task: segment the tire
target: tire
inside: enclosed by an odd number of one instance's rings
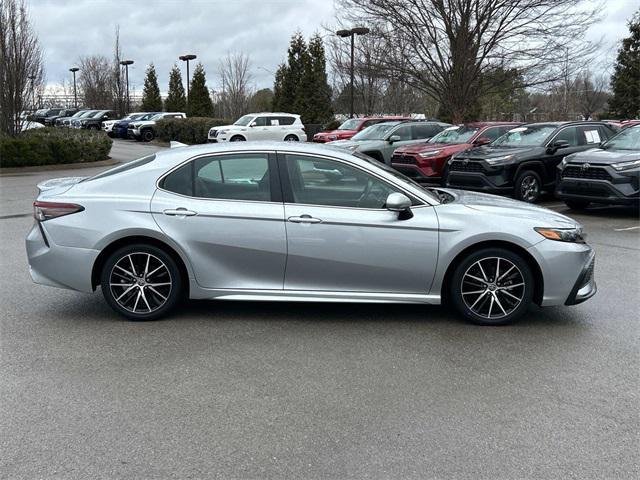
[[[527,170],[520,173],[517,178],[515,184],[515,197],[519,200],[534,204],[540,197],[542,190],[542,181],[540,175],[536,172],[532,170]]]
[[[236,136],[231,137],[230,141],[232,142],[245,141],[247,140],[243,137],[239,135],[234,135]]]
[[[142,131],[141,136],[142,140],[146,142],[148,142],[152,141],[155,137],[154,131],[151,129],[146,129]]]
[[[295,141],[295,142],[299,141],[299,138],[297,136],[293,134],[288,134],[284,139],[284,141]]]
[[[565,200],[565,205],[566,203],[567,207],[573,210],[582,210],[586,208],[587,208],[590,203],[589,201],[579,200]]]
[[[101,290],[106,301],[114,311],[130,320],[139,321],[155,320],[164,316],[173,309],[181,298],[183,293],[183,279],[175,260],[162,249],[148,244],[134,244],[120,248],[107,258],[101,273]],[[140,277],[145,268],[152,274],[147,279]]]
[[[506,325],[521,317],[528,309],[532,301],[534,289],[534,278],[530,267],[523,258],[509,250],[501,248],[489,248],[470,253],[454,270],[449,286],[450,292],[449,298],[452,306],[468,320],[479,325]],[[496,269],[499,269],[499,282],[495,282],[496,274]],[[477,266],[481,265],[482,269]]]
[[[100,127],[96,125],[91,125],[87,128],[90,130],[92,130],[96,131],[100,130]]]

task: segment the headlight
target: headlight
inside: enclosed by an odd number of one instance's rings
[[[218,134],[225,134],[229,131],[227,130],[220,130],[219,129]]]
[[[537,227],[533,229],[545,238],[551,240],[574,243],[585,243],[586,236],[581,227],[571,228],[553,228]]]
[[[508,155],[506,156],[490,158],[485,159],[485,162],[492,166],[500,165],[504,165],[512,162],[516,158],[512,155]]]
[[[636,167],[640,167],[640,159],[636,160],[628,161],[612,164],[612,166],[615,170],[619,171],[631,169]]]
[[[355,145],[350,145],[346,147],[348,149],[352,151],[354,151],[360,146],[357,144],[353,144]]]
[[[433,150],[435,151],[430,151],[424,152],[417,154],[422,158],[427,158],[435,156],[441,153],[441,151],[439,150]]]

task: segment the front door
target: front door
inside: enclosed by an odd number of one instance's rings
[[[278,155],[284,190],[288,256],[284,287],[289,290],[299,290],[428,294],[436,267],[438,243],[438,223],[433,207],[426,205],[415,205],[412,209],[414,215],[412,219],[400,220],[397,212],[388,211],[384,207],[387,196],[400,189],[367,172],[338,160],[295,154]]]
[[[274,154],[256,152],[207,156],[195,159],[172,172],[163,179],[151,202],[153,216],[162,231],[182,247],[187,253],[198,284],[206,288],[251,289],[282,289],[286,259],[286,236],[284,222],[284,207],[281,201],[278,175],[271,175],[276,167]]]

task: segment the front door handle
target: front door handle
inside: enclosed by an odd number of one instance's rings
[[[193,216],[197,215],[197,212],[185,209],[187,208],[182,208],[172,209],[167,209],[163,211],[164,214],[170,216]]]
[[[315,224],[320,223],[323,221],[321,219],[313,217],[307,214],[303,214],[305,215],[297,216],[293,216],[288,218],[288,221],[294,223],[302,223]]]

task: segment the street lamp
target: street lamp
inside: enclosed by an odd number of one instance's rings
[[[355,27],[349,30],[338,30],[336,33],[337,36],[345,38],[349,36],[351,40],[350,51],[351,55],[350,60],[350,118],[354,118],[354,39],[355,35],[364,35],[369,33],[370,29],[363,27]]]
[[[34,109],[35,111],[35,97],[34,82],[36,78],[36,76],[35,75],[31,75],[27,77],[30,81],[30,89],[31,97],[30,102],[29,109]]]
[[[189,61],[197,58],[197,56],[193,54],[186,54],[188,55],[183,55],[179,57],[179,59],[186,62],[187,67],[187,105],[189,101]]]
[[[74,94],[74,107],[76,108],[78,107],[77,102],[77,97],[76,78],[76,72],[80,70],[79,69],[78,67],[73,67],[69,69],[73,74]]]
[[[135,62],[132,60],[122,60],[124,61],[120,61],[120,65],[126,66],[125,67],[126,89],[126,113],[129,114],[130,112],[130,103],[129,88],[128,71],[129,65],[131,65]]]

